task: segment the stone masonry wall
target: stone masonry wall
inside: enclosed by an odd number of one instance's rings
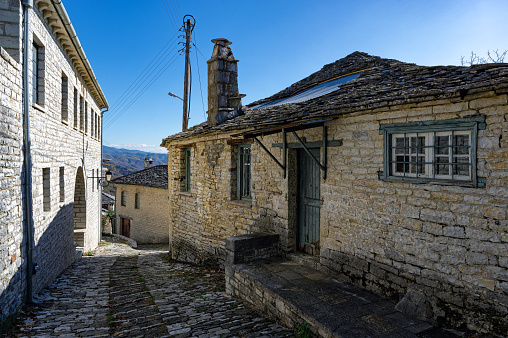
[[[326,181],[321,178],[321,266],[325,271],[347,275],[355,283],[399,301],[410,289],[421,293],[427,305],[429,320],[494,332],[506,332],[508,309],[508,223],[507,218],[508,192],[508,116],[507,96],[490,92],[466,96],[465,100],[451,99],[353,113],[328,123],[328,140],[343,140],[343,146],[328,148],[328,168]],[[231,157],[235,146],[227,144],[228,133],[172,141],[169,155],[170,231],[173,258],[203,263],[212,261],[220,266],[223,262],[225,237],[260,231],[276,232],[280,235],[281,249],[286,252],[295,251],[296,217],[295,196],[296,174],[294,149],[288,150],[288,179],[282,179],[282,170],[256,144],[252,144],[252,202],[236,201],[231,191],[236,178],[236,168]],[[451,119],[485,115],[487,128],[478,133],[478,175],[487,179],[485,188],[474,188],[428,184],[386,182],[378,179],[378,171],[383,170],[383,136],[379,134],[379,124]],[[181,192],[179,183],[182,176],[180,147],[192,146],[191,193]],[[282,150],[271,145],[282,141],[279,134],[262,137],[262,141],[278,159],[282,158]],[[321,127],[298,132],[307,142],[320,141],[322,136]],[[291,136],[287,142],[296,142]]]
[[[92,112],[100,114],[100,110],[93,97],[46,25],[37,10],[31,10],[30,38],[39,45],[41,54],[40,59],[44,69],[39,87],[44,93],[42,100],[39,104],[31,104],[31,121],[33,196],[33,206],[35,230],[35,243],[34,260],[39,266],[39,270],[34,279],[34,291],[39,291],[75,260],[74,227],[74,216],[75,184],[80,166],[84,174],[85,187],[84,196],[86,200],[86,230],[84,234],[84,251],[89,251],[97,246],[100,238],[100,195],[96,180],[88,177],[99,176],[101,165],[101,150],[100,135],[91,130]],[[43,182],[43,168],[50,168],[50,211],[44,211]],[[68,84],[67,120],[62,119],[62,74],[66,75]],[[78,96],[82,96],[87,117],[81,114],[80,99],[77,100],[77,117],[80,121],[74,127],[74,89],[77,89]],[[61,201],[60,186],[60,168],[64,168],[64,197]],[[81,121],[86,122],[81,130]],[[30,89],[32,76],[30,67]]]
[[[96,182],[90,176],[96,176],[101,166],[101,151],[100,134],[94,130],[99,124],[94,122],[93,131],[91,122],[94,118],[91,111],[100,116],[100,109],[82,80],[37,10],[30,11],[30,47],[34,41],[40,46],[39,89],[41,100],[36,104],[32,104],[32,54],[30,49],[29,71],[31,156],[32,160],[32,189],[34,233],[34,261],[39,267],[33,279],[33,289],[36,294],[56,277],[77,258],[74,238],[74,202],[75,184],[78,171],[82,169],[84,173],[85,189],[81,192],[86,201],[86,225],[84,250],[89,251],[98,245],[100,233],[100,197]],[[25,239],[22,232],[23,226],[21,218],[23,205],[21,200],[22,142],[22,88],[21,65],[14,60],[21,57],[8,45],[7,52],[2,50],[2,59],[0,92],[2,96],[1,108],[0,149],[0,174],[1,179],[0,226],[0,318],[19,310],[25,294]],[[87,104],[88,125],[84,132],[74,127],[74,87]],[[62,102],[62,80],[67,77],[68,89],[67,102]],[[7,23],[3,21],[0,25],[0,36],[7,31]],[[62,103],[67,104],[67,119],[62,119]],[[9,0],[10,9],[17,8],[11,4],[20,2]],[[18,14],[18,22],[21,26],[21,9]],[[0,12],[0,19],[5,20],[5,12]],[[49,173],[45,182],[43,172]],[[3,1],[0,10],[6,10]],[[0,47],[6,40],[0,38]],[[78,119],[82,118],[78,108]]]
[[[21,63],[22,31],[22,22],[21,18],[23,9],[20,0],[4,0],[0,2],[0,46],[2,46],[16,62]]]
[[[4,49],[0,47],[0,183],[0,320],[8,314],[15,312],[22,305],[25,286],[25,278],[22,269],[25,246],[22,240],[23,236],[21,200],[22,196],[21,190],[22,142],[22,110],[21,97],[22,93],[21,84],[21,65],[10,57]]]
[[[121,223],[120,218],[130,218],[130,237],[139,244],[158,243],[169,243],[169,217],[167,211],[169,207],[168,202],[168,189],[135,185],[120,184],[116,183],[116,205],[117,223],[116,232],[121,235]],[[140,209],[135,209],[135,194],[140,193]],[[126,206],[121,206],[121,195],[122,191],[126,191]]]

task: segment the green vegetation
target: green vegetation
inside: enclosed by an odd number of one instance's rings
[[[295,329],[295,335],[299,338],[311,338],[313,337],[313,333],[312,332],[305,321],[302,321]]]

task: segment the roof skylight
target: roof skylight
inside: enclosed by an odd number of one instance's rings
[[[266,108],[281,105],[287,104],[298,103],[306,101],[331,93],[340,89],[340,85],[344,84],[352,80],[357,78],[362,72],[357,72],[359,73],[352,74],[328,81],[314,86],[310,88],[286,98],[271,101],[259,104],[255,106],[251,107],[251,109],[255,109]]]

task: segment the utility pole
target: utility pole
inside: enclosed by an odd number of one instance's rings
[[[189,90],[190,56],[190,49],[191,33],[195,25],[195,19],[191,15],[187,15],[183,17],[184,23],[184,27],[186,36],[185,49],[185,64],[184,87],[183,106],[183,110],[182,131],[186,131],[188,128],[188,120],[189,114],[188,110],[189,106]],[[190,18],[194,19],[194,23],[191,24],[191,20]],[[186,17],[191,17],[186,20],[185,22]]]

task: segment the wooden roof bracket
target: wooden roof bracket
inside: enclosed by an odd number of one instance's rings
[[[253,136],[253,138],[258,145],[270,156],[272,160],[274,160],[279,167],[283,170],[283,177],[285,180],[287,171],[286,144],[287,144],[286,137],[286,130],[282,128],[283,146],[283,154],[282,165],[277,159],[262,143],[256,136]]]
[[[322,175],[323,179],[326,179],[326,169],[327,147],[327,127],[323,125],[323,163],[322,163],[317,159],[315,157],[310,151],[309,149],[296,133],[295,131],[291,131],[297,140],[306,152],[317,164],[320,168],[322,172]],[[285,148],[284,146],[284,150],[285,152]]]

